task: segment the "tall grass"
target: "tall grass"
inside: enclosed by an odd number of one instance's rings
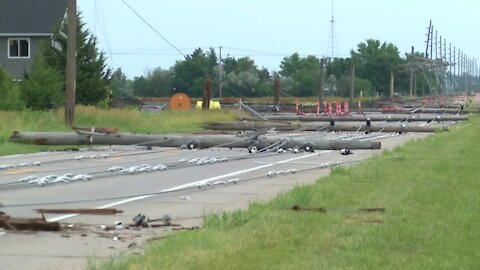
[[[468,122],[455,127],[448,133],[438,133],[424,139],[413,142],[353,167],[334,169],[331,175],[312,185],[298,187],[266,204],[252,204],[247,211],[239,211],[218,217],[211,216],[205,219],[205,229],[195,232],[184,232],[150,245],[142,256],[119,258],[99,267],[103,269],[427,269],[480,269],[480,250],[478,246],[480,239],[480,185],[478,174],[478,161],[480,157],[480,119],[477,115]],[[327,207],[327,213],[294,211],[286,209],[295,204],[307,207]],[[363,207],[386,207],[385,213],[362,213],[354,210]]]
[[[226,110],[216,111],[166,111],[159,113],[148,113],[133,109],[101,109],[94,107],[78,106],[76,109],[76,125],[90,127],[118,127],[120,132],[155,133],[178,132],[193,132],[202,130],[201,124],[210,121],[229,121],[234,120],[237,116],[237,111]],[[59,147],[38,146],[15,144],[8,142],[9,137],[13,131],[67,131],[71,130],[64,124],[64,110],[60,109],[51,112],[47,111],[32,111],[10,112],[0,111],[0,155],[23,153],[58,149]]]

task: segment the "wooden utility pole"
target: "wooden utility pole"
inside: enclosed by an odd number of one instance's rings
[[[292,138],[287,140],[262,136],[245,137],[234,135],[225,134],[205,135],[192,134],[178,135],[166,135],[119,133],[97,135],[81,134],[74,132],[21,132],[10,138],[10,141],[21,143],[26,143],[48,145],[137,145],[167,147],[175,147],[188,146],[189,149],[214,147],[237,148],[245,148],[255,145],[258,149],[267,147],[284,142],[282,146],[284,149],[297,147],[305,149],[307,145],[312,150],[339,150],[343,148],[354,149],[380,149],[382,144],[378,141],[334,140],[330,140],[322,138],[300,137]]]
[[[279,106],[280,100],[280,80],[279,78],[275,78],[274,81],[274,104],[275,106]]]
[[[394,90],[394,76],[393,69],[391,69],[390,74],[390,100],[393,104]]]
[[[212,79],[210,76],[206,76],[205,78],[203,90],[202,104],[202,108],[203,110],[207,110],[210,108],[211,92]]]
[[[68,0],[67,23],[67,39],[66,72],[66,79],[65,102],[65,124],[73,128],[75,120],[75,108],[76,100],[75,102],[76,84],[76,30],[77,26],[76,15],[76,0]]]
[[[410,59],[408,65],[410,73],[410,83],[409,88],[410,92],[409,93],[411,97],[413,95],[414,81],[414,69],[415,69],[414,65],[416,64],[415,61],[414,51],[414,47],[412,45]]]
[[[414,84],[413,86],[414,90],[414,96],[417,96],[417,86],[416,73],[413,73],[414,80],[413,78]]]
[[[317,130],[328,131],[369,132],[434,132],[437,130],[448,130],[448,126],[417,126],[413,124],[409,125],[397,123],[387,124],[368,125],[359,122],[353,123],[336,123],[332,126],[329,122],[317,123],[301,123],[295,124],[274,122],[256,121],[249,121],[245,122],[226,122],[208,123],[203,125],[204,128],[214,130],[233,130],[237,131],[260,130],[274,129],[278,131],[291,131],[295,130],[312,131],[319,131]]]
[[[351,70],[351,77],[350,92],[349,103],[353,105],[354,94],[355,88],[355,65],[356,64],[352,63]]]
[[[320,61],[320,81],[319,98],[319,104],[321,105],[323,104],[324,96],[325,75],[325,67],[326,59],[324,58],[323,57]]]
[[[219,50],[219,99],[223,98],[222,97],[222,66],[222,48],[220,45]]]
[[[365,122],[369,117],[371,121],[388,121],[386,122],[403,121],[413,122],[422,121],[431,121],[435,120],[446,121],[461,121],[469,119],[468,115],[446,114],[442,114],[440,117],[435,114],[423,115],[413,115],[410,110],[410,112],[405,114],[370,114],[366,116],[362,115],[340,116],[335,116],[335,122],[356,122],[360,121]],[[295,121],[310,122],[329,122],[333,118],[329,116],[299,115],[269,115],[268,118],[269,121],[278,121],[276,122],[284,121],[291,122]],[[437,113],[444,112],[447,108],[434,108],[436,112],[428,112],[431,113]],[[243,118],[248,121],[254,119],[247,117]],[[459,109],[456,109],[455,112],[458,112]],[[419,112],[424,112],[423,110],[419,110]]]
[[[414,72],[413,63],[411,63],[409,70],[410,68],[410,83],[409,88],[410,92],[409,93],[411,97],[413,95],[414,81]]]

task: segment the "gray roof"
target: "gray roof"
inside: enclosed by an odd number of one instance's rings
[[[11,34],[47,34],[51,33],[52,27],[63,19],[67,5],[67,0],[0,0],[0,35]]]

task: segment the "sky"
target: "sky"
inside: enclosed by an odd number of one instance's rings
[[[271,71],[278,70],[282,59],[296,52],[303,56],[309,55],[343,57],[348,57],[351,49],[357,49],[357,44],[371,38],[396,45],[402,56],[414,46],[415,51],[425,52],[427,28],[431,19],[434,31],[438,33],[438,38],[446,39],[448,52],[450,42],[453,48],[459,49],[471,58],[480,59],[480,36],[478,32],[480,21],[478,17],[480,9],[480,1],[473,0],[333,0],[334,27],[332,33],[332,0],[248,0],[238,1],[216,0],[77,0],[78,9],[82,14],[86,27],[97,37],[99,49],[104,52],[109,66],[113,69],[120,68],[130,79],[144,75],[150,70],[159,67],[167,69],[199,47],[207,51],[211,46],[218,53],[221,45],[223,57],[229,55],[237,58],[247,56],[255,60],[257,66],[266,68]],[[143,22],[127,5],[128,3],[147,23]]]

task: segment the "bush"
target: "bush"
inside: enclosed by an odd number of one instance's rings
[[[57,106],[63,104],[64,96],[63,86],[64,84],[63,79],[60,73],[47,65],[43,56],[39,54],[36,58],[34,65],[31,71],[27,76],[26,80],[22,83],[21,88],[22,97],[26,104],[26,107],[35,110],[42,110],[50,108],[50,103]]]
[[[24,103],[21,98],[20,93],[19,87],[13,82],[11,77],[0,67],[0,110],[20,110],[25,108]]]

